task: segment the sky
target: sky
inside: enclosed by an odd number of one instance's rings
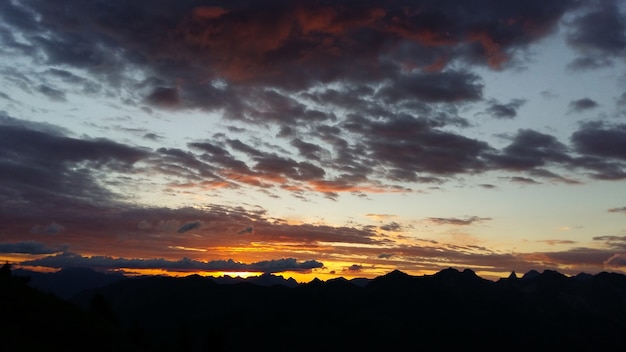
[[[135,274],[202,275],[245,275],[271,273],[302,281],[340,277],[376,277],[396,269],[414,275],[431,274],[446,268],[471,269],[484,278],[496,278],[534,270],[554,270],[568,274],[626,271],[626,3],[618,1],[529,0],[525,1],[310,0],[138,1],[62,1],[6,0],[0,6],[0,260],[36,270],[49,271],[78,266]]]

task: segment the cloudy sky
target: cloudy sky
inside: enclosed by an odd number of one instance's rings
[[[432,273],[448,267],[471,268],[483,277],[505,277],[511,272],[552,269],[568,274],[626,270],[626,7],[621,1],[523,1],[307,0],[149,1],[96,0],[54,1],[6,0],[0,6],[0,259],[44,271],[78,265],[136,273],[200,273],[270,272],[298,278],[373,277],[397,269],[416,275]]]

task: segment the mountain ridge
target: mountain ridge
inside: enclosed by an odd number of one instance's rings
[[[398,270],[367,280],[338,278],[325,281],[315,279],[307,283],[296,284],[280,276],[270,274],[252,279],[226,277],[218,278],[190,275],[184,277],[146,276],[119,280],[102,286],[85,289],[67,301],[84,310],[100,312],[103,318],[113,322],[133,336],[141,336],[159,351],[175,351],[181,339],[195,351],[201,351],[208,344],[232,351],[265,350],[301,350],[306,351],[359,349],[367,351],[397,349],[412,346],[420,350],[476,347],[485,348],[494,347],[493,336],[519,349],[542,348],[571,348],[577,350],[596,350],[600,348],[626,348],[626,275],[604,272],[593,275],[566,276],[555,271],[531,272],[520,277],[514,275],[495,281],[483,279],[470,269],[461,270],[449,268],[431,275],[414,276]],[[322,332],[323,338],[311,340],[311,332]]]

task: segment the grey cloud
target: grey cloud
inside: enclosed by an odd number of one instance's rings
[[[583,98],[577,100],[571,101],[569,105],[572,110],[576,112],[580,112],[588,110],[595,108],[599,106],[597,102],[589,98]]]
[[[7,117],[0,120],[0,186],[0,209],[8,213],[46,208],[50,205],[56,204],[47,211],[57,212],[62,210],[69,211],[91,209],[95,203],[109,204],[117,203],[120,197],[111,193],[94,179],[94,173],[107,170],[118,172],[132,172],[134,163],[150,156],[151,152],[146,150],[121,144],[105,139],[80,139],[67,137],[59,130],[44,124],[29,123]]]
[[[53,222],[48,225],[44,226],[36,225],[31,228],[30,233],[37,234],[50,234],[52,235],[57,234],[67,229],[63,226],[55,222]]]
[[[50,248],[45,244],[40,242],[34,241],[25,241],[21,242],[8,243],[6,242],[0,244],[0,253],[19,254],[31,254],[35,255],[46,254],[53,254],[61,251],[61,249]]]
[[[588,2],[588,8],[581,14],[575,18],[570,25],[568,36],[568,43],[575,48],[585,52],[594,52],[605,55],[617,56],[621,55],[626,47],[626,16],[622,12],[618,1],[610,0],[605,1],[592,1]]]
[[[380,226],[380,229],[386,231],[398,232],[403,230],[402,226],[399,224],[395,222],[391,222],[391,223]]]
[[[540,182],[538,182],[531,178],[516,176],[514,176],[509,178],[510,181],[516,183],[529,185],[540,184]]]
[[[43,84],[37,87],[38,91],[46,96],[50,99],[54,101],[66,102],[66,97],[64,92],[46,85]]]
[[[325,151],[318,145],[311,143],[305,142],[300,139],[296,138],[291,141],[291,144],[299,150],[300,154],[307,159],[314,160],[320,160],[321,156]]]
[[[199,221],[195,221],[193,222],[187,223],[178,228],[177,232],[180,233],[184,233],[195,229],[199,229],[202,225],[203,224]]]
[[[173,271],[193,271],[197,270],[210,271],[258,271],[266,273],[273,273],[291,271],[309,271],[314,269],[323,267],[323,263],[314,260],[302,261],[292,258],[287,258],[249,263],[236,262],[231,259],[227,260],[217,260],[205,262],[186,258],[175,261],[168,260],[160,258],[156,259],[137,259],[115,258],[107,256],[99,256],[85,257],[75,253],[65,252],[56,255],[28,261],[22,262],[22,265],[40,266],[52,268],[79,267],[86,267],[104,269],[117,269],[121,268],[134,269],[161,269]]]
[[[455,102],[472,101],[480,99],[482,95],[483,84],[481,82],[480,77],[472,73],[456,71],[447,71],[438,73],[425,73],[402,76],[380,90],[375,96],[390,103],[396,103],[402,100],[416,99],[420,101],[429,102]]]
[[[551,163],[568,163],[572,158],[567,154],[568,148],[560,142],[553,136],[544,134],[530,129],[518,130],[518,132],[509,145],[502,149],[502,153],[491,157],[497,167],[514,170],[528,170]]]
[[[626,161],[626,124],[611,125],[596,122],[583,125],[581,129],[572,134],[571,139],[578,153],[585,155],[622,160]]]
[[[291,159],[284,158],[274,154],[270,154],[260,157],[255,157],[256,164],[254,169],[264,174],[271,175],[284,175],[295,180],[303,180],[320,179],[324,177],[325,173],[324,169],[307,162],[298,162]]]
[[[480,222],[492,220],[491,218],[484,218],[476,216],[472,216],[464,219],[454,218],[445,218],[431,217],[427,219],[429,221],[435,224],[440,225],[448,225],[465,226]]]
[[[523,99],[512,99],[509,103],[503,104],[495,100],[490,101],[490,105],[487,109],[487,113],[492,116],[499,119],[511,119],[517,117],[517,110],[527,102]]]
[[[613,66],[613,62],[606,57],[602,56],[595,56],[590,55],[586,56],[582,56],[575,59],[567,65],[567,68],[572,71],[583,71],[599,69],[608,67]]]

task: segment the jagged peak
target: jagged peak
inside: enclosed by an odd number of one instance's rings
[[[387,277],[408,277],[412,276],[398,269],[394,269],[394,270],[382,276]]]
[[[540,275],[541,274],[537,271],[533,269],[525,273],[522,277],[522,279],[531,279],[536,277]]]

